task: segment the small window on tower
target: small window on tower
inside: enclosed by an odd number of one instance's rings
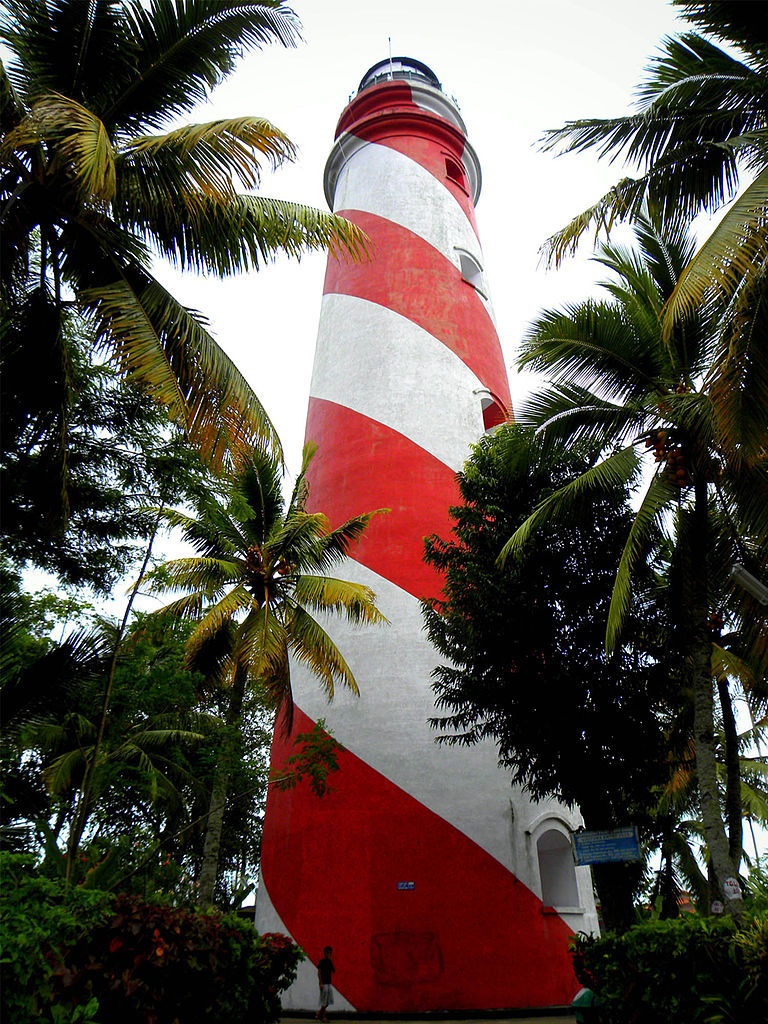
[[[487,297],[486,292],[482,268],[476,259],[466,252],[458,249],[460,264],[460,268],[462,279],[474,287],[483,297]]]
[[[466,184],[464,171],[460,164],[450,157],[445,157],[446,175],[448,179],[454,182],[464,189],[466,189]]]
[[[478,388],[473,393],[479,398],[483,424],[483,429],[485,433],[490,433],[497,427],[509,421],[509,416],[502,402],[486,388]]]
[[[481,401],[482,412],[483,416],[483,424],[485,432],[488,433],[507,421],[507,416],[501,405],[491,397],[484,397]]]

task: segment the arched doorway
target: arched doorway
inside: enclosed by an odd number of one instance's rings
[[[575,907],[579,905],[578,890],[571,846],[569,838],[557,829],[551,828],[542,833],[537,841],[537,850],[542,896],[542,901],[545,906],[560,907]]]

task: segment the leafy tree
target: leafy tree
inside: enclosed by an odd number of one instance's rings
[[[3,948],[4,984],[0,995],[3,1019],[19,1024],[72,1024],[107,1020],[120,1024],[143,1024],[147,1021],[198,1020],[219,1024],[249,1020],[256,1024],[274,1024],[280,1016],[280,994],[295,978],[296,968],[304,953],[284,935],[256,933],[251,923],[235,916],[173,907],[151,898],[68,887],[59,880],[39,876],[29,858],[0,854],[4,891],[0,914],[0,944]]]
[[[278,253],[294,255],[322,246],[356,255],[362,251],[363,235],[346,221],[318,210],[237,191],[258,186],[263,163],[273,168],[296,156],[292,142],[264,118],[249,116],[178,127],[178,121],[231,72],[242,51],[275,42],[289,47],[299,36],[294,14],[279,0],[7,0],[0,22],[0,33],[14,60],[0,71],[0,139],[2,227],[0,286],[7,312],[2,321],[11,394],[29,395],[28,379],[44,390],[71,391],[70,358],[61,316],[71,297],[94,325],[96,343],[106,349],[120,370],[143,382],[206,457],[220,463],[227,449],[249,452],[253,445],[278,444],[273,428],[249,385],[214,341],[200,315],[181,306],[152,274],[152,250],[184,268],[225,275],[253,268]]]
[[[724,614],[735,631],[762,650],[763,679],[765,643],[755,639],[765,629],[766,613],[729,578],[730,566],[741,561],[758,574],[768,563],[768,473],[765,461],[747,458],[754,421],[747,420],[743,436],[721,403],[716,364],[727,312],[704,309],[682,321],[668,337],[661,328],[661,312],[693,253],[683,225],[640,215],[635,229],[637,249],[628,251],[606,243],[596,259],[614,275],[603,284],[611,300],[587,302],[541,314],[523,344],[520,363],[543,373],[552,382],[520,411],[521,422],[538,425],[552,442],[568,443],[590,437],[610,455],[540,504],[505,546],[505,554],[520,550],[537,526],[552,517],[567,515],[573,501],[588,493],[612,492],[616,484],[635,485],[648,458],[655,465],[620,557],[607,624],[608,649],[619,644],[621,626],[631,607],[631,577],[643,563],[651,537],[661,537],[674,512],[673,539],[680,583],[676,635],[680,647],[683,685],[693,697],[697,776],[706,843],[719,886],[738,872],[723,826],[716,776],[713,686],[713,640],[718,640]],[[729,899],[729,909],[739,915],[743,903]]]
[[[311,668],[330,698],[337,683],[357,692],[357,684],[343,656],[312,613],[337,613],[362,624],[386,622],[375,606],[375,595],[368,587],[326,576],[328,570],[342,560],[365,529],[373,513],[357,516],[330,531],[324,515],[307,512],[305,474],[314,449],[306,446],[302,468],[287,507],[281,491],[280,466],[271,458],[254,452],[253,461],[233,476],[226,505],[212,493],[196,499],[194,513],[160,511],[165,522],[179,529],[198,555],[174,560],[154,573],[154,585],[158,591],[181,590],[187,593],[166,606],[163,613],[198,620],[188,645],[188,664],[227,690],[226,728],[208,813],[205,850],[199,884],[201,905],[211,904],[216,880],[223,817],[233,766],[237,762],[244,699],[251,689],[257,686],[289,731],[293,720],[289,655]]]
[[[632,518],[622,487],[617,484],[593,503],[573,510],[567,522],[542,528],[503,574],[498,572],[497,557],[506,539],[526,519],[532,507],[584,471],[596,454],[587,450],[551,451],[530,431],[511,425],[480,441],[459,477],[462,504],[451,510],[456,523],[452,540],[428,539],[425,558],[445,575],[444,598],[425,603],[428,635],[446,661],[436,670],[434,687],[441,716],[432,720],[442,742],[472,744],[490,736],[498,745],[500,762],[536,799],[554,797],[579,806],[589,829],[638,824],[645,832],[654,827],[651,812],[667,775],[665,731],[677,711],[669,697],[670,661],[662,646],[667,635],[662,617],[633,614],[625,624],[625,645],[606,656],[604,648],[604,621],[610,601],[615,570]],[[641,874],[635,866],[595,865],[594,875],[608,927],[627,927],[635,921],[632,896]]]
[[[227,695],[204,685],[203,677],[184,666],[185,646],[192,624],[139,615],[123,642],[116,668],[111,702],[83,831],[71,880],[163,895],[183,902],[193,900],[203,849],[207,811],[219,755]],[[8,669],[3,690],[3,798],[6,805],[4,844],[45,857],[45,871],[56,878],[68,866],[61,852],[61,839],[71,827],[99,723],[93,709],[100,709],[115,630],[103,626],[103,642],[99,648],[96,633],[77,633],[26,652],[23,669]],[[239,906],[249,876],[253,879],[258,861],[272,716],[255,692],[244,710],[237,761],[232,774],[232,797],[225,811],[220,858],[219,902]]]
[[[741,427],[742,458],[759,459],[763,450],[768,382],[768,359],[765,348],[766,271],[768,256],[768,164],[768,55],[762,5],[748,2],[689,2],[673,0],[685,18],[706,35],[690,32],[665,40],[660,54],[653,58],[639,89],[638,112],[623,117],[574,121],[544,135],[545,149],[572,152],[597,146],[601,156],[622,157],[643,172],[638,178],[627,177],[547,242],[545,252],[556,263],[592,228],[609,233],[614,222],[636,217],[646,205],[664,219],[691,218],[703,210],[710,212],[730,203],[716,228],[680,276],[663,314],[665,333],[702,305],[725,304],[730,312],[727,332],[711,370],[719,379],[719,401]],[[728,45],[730,53],[715,44],[707,35]],[[748,182],[739,192],[740,176]]]
[[[104,684],[111,662],[115,631],[104,626],[99,630],[72,633],[4,682],[3,699],[8,713],[3,732],[12,750],[17,752],[17,774],[38,776],[50,798],[46,806],[30,809],[10,804],[9,818],[31,821],[45,836],[52,855],[60,857],[56,843],[63,830],[86,832],[91,849],[89,856],[80,856],[79,847],[69,841],[70,853],[88,867],[111,853],[115,836],[133,831],[136,819],[174,818],[183,802],[182,787],[198,786],[187,751],[214,729],[196,709],[192,675],[178,665],[174,673],[167,655],[161,666],[151,671],[130,650],[130,640],[124,648],[106,727],[98,755],[94,750]],[[89,769],[93,782],[86,800],[82,792]],[[52,831],[44,823],[52,820]]]
[[[156,528],[156,518],[141,512],[149,505],[182,502],[196,488],[212,486],[197,455],[188,447],[181,431],[169,422],[166,410],[150,399],[145,387],[120,375],[111,365],[92,361],[87,338],[87,325],[70,314],[65,318],[71,390],[62,407],[42,388],[37,407],[19,399],[13,412],[6,406],[5,415],[20,422],[6,437],[0,461],[0,493],[4,551],[18,565],[32,565],[55,574],[66,587],[88,587],[105,594],[141,553]],[[6,395],[12,404],[18,396]]]

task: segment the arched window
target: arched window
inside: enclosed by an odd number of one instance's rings
[[[457,184],[466,191],[466,182],[464,170],[457,161],[449,157],[445,157],[446,176],[450,180]]]
[[[485,432],[490,432],[498,426],[507,421],[507,414],[501,405],[492,397],[490,395],[482,397],[481,402],[484,428]]]
[[[579,902],[574,863],[569,838],[557,829],[548,829],[537,840],[537,850],[543,905],[553,907],[577,907]]]
[[[462,279],[474,287],[481,295],[486,296],[482,267],[474,257],[465,251],[458,249],[460,269]]]
[[[501,424],[508,422],[509,418],[507,411],[501,401],[486,388],[477,388],[474,393],[480,400],[484,432],[489,433]]]

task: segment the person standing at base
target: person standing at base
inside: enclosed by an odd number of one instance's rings
[[[333,991],[332,984],[335,967],[332,960],[332,947],[326,946],[323,951],[323,956],[318,965],[318,976],[320,988],[320,1007],[315,1017],[319,1020],[325,1022],[328,1020],[327,1015],[327,1009],[333,1002]]]

